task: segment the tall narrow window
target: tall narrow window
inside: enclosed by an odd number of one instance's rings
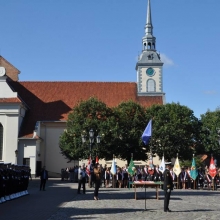
[[[0,124],[0,160],[2,160],[3,150],[3,127],[1,123]]]
[[[154,80],[153,79],[149,79],[147,82],[147,92],[155,92],[156,90],[156,84]]]

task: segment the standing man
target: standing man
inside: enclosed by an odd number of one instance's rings
[[[167,162],[165,163],[166,167],[166,168],[164,172],[164,184],[163,186],[165,198],[164,196],[164,212],[171,212],[171,210],[169,208],[169,203],[171,192],[172,189],[173,191],[173,179],[170,172],[171,166],[171,162]]]
[[[96,163],[94,168],[95,184],[94,196],[94,200],[99,200],[98,196],[98,192],[100,187],[101,177],[101,168],[99,164],[97,163]]]
[[[81,184],[83,187],[83,194],[85,194],[85,189],[86,177],[86,173],[85,164],[82,164],[82,167],[79,167],[78,172],[78,189],[77,193],[80,194]]]
[[[45,190],[46,181],[48,180],[48,171],[47,171],[45,166],[44,166],[41,171],[40,176],[41,181],[40,186],[40,191],[43,189],[44,192]]]

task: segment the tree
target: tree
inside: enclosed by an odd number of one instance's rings
[[[116,143],[117,147],[115,153],[117,157],[126,160],[127,160],[128,165],[131,158],[131,153],[133,153],[133,158],[136,160],[147,160],[147,152],[149,151],[149,147],[148,146],[144,146],[141,140],[141,136],[146,126],[147,122],[146,118],[145,109],[140,105],[132,101],[128,101],[126,102],[122,102],[118,107],[114,108],[115,117],[117,118],[117,135],[115,138]]]
[[[158,105],[154,105],[146,110],[147,118],[152,118],[152,126],[153,130],[150,145],[152,149],[152,153],[154,154],[156,153],[160,158],[164,155],[165,159],[171,160],[171,158],[175,158],[178,152],[180,159],[191,159],[193,154],[196,153],[197,149],[201,147],[200,138],[201,123],[194,115],[192,110],[185,106],[183,106],[178,103],[170,103],[172,104]]]
[[[206,113],[201,115],[201,119],[203,130],[202,134],[201,135],[202,140],[205,147],[205,153],[212,155],[210,154],[220,155],[220,109],[218,108],[214,111],[207,111]]]
[[[101,158],[108,159],[112,159],[112,155],[114,151],[114,137],[115,121],[114,114],[111,108],[107,107],[106,104],[100,101],[96,98],[93,97],[87,100],[79,102],[77,106],[74,107],[72,112],[69,114],[67,122],[67,127],[63,134],[60,137],[60,141],[59,143],[62,154],[66,156],[70,160],[87,159],[92,152],[93,159],[97,154]],[[99,147],[95,142],[92,146],[92,150],[90,153],[90,145],[88,136],[90,129],[93,129],[95,136],[101,135],[101,141]],[[87,141],[86,143],[82,143],[82,134],[86,135]]]

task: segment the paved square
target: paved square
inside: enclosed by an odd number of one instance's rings
[[[15,219],[24,220],[56,220],[79,219],[115,219],[119,220],[138,219],[156,219],[160,220],[173,219],[177,220],[180,219],[188,220],[201,219],[220,219],[220,205],[219,201],[220,191],[194,190],[174,190],[171,195],[170,205],[171,213],[163,213],[163,191],[159,190],[160,196],[160,200],[155,200],[155,189],[147,188],[146,198],[146,211],[145,208],[145,192],[144,188],[138,188],[137,193],[138,200],[134,199],[134,189],[123,189],[101,188],[99,195],[100,200],[97,201],[93,200],[93,189],[87,188],[86,194],[76,194],[77,183],[62,182],[60,179],[51,179],[47,182],[46,191],[39,191],[39,179],[33,179],[30,183],[29,191],[30,195],[15,200],[9,201],[0,205],[0,219],[3,220]]]

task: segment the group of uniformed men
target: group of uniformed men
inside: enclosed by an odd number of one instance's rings
[[[4,163],[0,162],[0,204],[13,199],[18,198],[22,196],[27,195],[29,194],[27,190],[29,182],[30,173],[30,169],[28,166],[24,165],[17,165],[9,163]]]

